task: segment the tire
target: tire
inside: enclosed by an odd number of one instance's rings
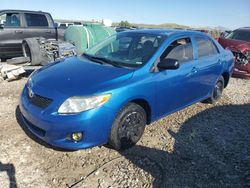
[[[216,103],[221,97],[222,95],[225,84],[223,76],[221,76],[217,81],[214,87],[213,92],[210,98],[206,99],[204,102],[212,104]]]
[[[147,119],[145,110],[139,105],[138,105],[134,103],[130,103],[127,105],[122,109],[120,111],[114,121],[112,127],[109,138],[108,144],[113,148],[117,150],[122,150],[127,149],[133,146],[139,141],[143,134],[146,124],[146,119]]]
[[[30,57],[31,63],[31,65],[44,65],[48,63],[48,58],[42,54],[40,47],[40,44],[39,44],[37,39],[35,38],[27,38],[23,40],[22,44],[22,48],[24,57]]]
[[[28,57],[15,57],[17,58],[7,59],[6,63],[7,62],[9,64],[18,65],[16,64],[21,64],[25,63],[30,62],[30,58]]]

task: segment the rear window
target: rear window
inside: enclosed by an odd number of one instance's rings
[[[199,57],[204,57],[213,55],[218,54],[218,50],[214,43],[209,39],[207,38],[200,37],[196,37],[196,42],[198,53],[198,57],[201,58]]]
[[[27,26],[33,26],[42,27],[46,27],[48,26],[48,22],[46,16],[41,14],[36,14],[26,13],[25,16],[27,24]]]
[[[232,32],[225,37],[225,38],[237,40],[247,41],[250,42],[250,31],[244,30],[236,30]]]

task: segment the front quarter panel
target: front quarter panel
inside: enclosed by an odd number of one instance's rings
[[[152,73],[148,72],[143,74],[142,75],[140,71],[134,73],[133,77],[115,88],[105,93],[112,93],[112,95],[110,99],[105,105],[107,107],[111,109],[116,113],[114,114],[118,114],[120,110],[130,102],[138,99],[143,100],[147,102],[151,108],[151,119],[154,119],[156,115],[155,101],[156,93],[155,88],[155,84],[156,83],[152,82],[153,77]]]

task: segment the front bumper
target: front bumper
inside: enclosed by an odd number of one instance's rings
[[[26,93],[27,88],[25,87],[21,95],[20,101],[19,105],[22,116],[23,121],[29,130],[37,137],[41,139],[49,144],[60,148],[76,150],[78,149],[87,148],[100,145],[107,143],[108,137],[110,132],[114,117],[114,112],[110,109],[104,106],[94,109],[80,113],[72,115],[60,115],[55,112],[53,113],[46,113],[46,109],[42,109],[30,103],[27,97]],[[83,138],[81,141],[77,142],[68,139],[68,135],[77,132],[83,132]]]
[[[249,62],[245,65],[239,65],[235,64],[234,70],[233,73],[233,77],[244,78],[250,78],[250,62]]]

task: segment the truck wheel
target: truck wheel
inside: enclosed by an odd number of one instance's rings
[[[22,44],[22,48],[24,56],[25,57],[30,57],[31,61],[31,65],[44,65],[48,63],[48,61],[47,57],[43,56],[42,51],[41,53],[40,45],[37,40],[36,38],[27,38],[23,40]]]
[[[224,86],[224,79],[222,75],[217,81],[214,87],[213,91],[212,96],[204,101],[204,102],[212,104],[216,103],[221,97],[223,92]]]
[[[144,109],[140,106],[134,103],[130,103],[122,109],[118,114],[113,123],[108,143],[115,149],[118,150],[126,149],[131,147],[135,145],[140,139],[144,131],[146,124],[146,113]]]

